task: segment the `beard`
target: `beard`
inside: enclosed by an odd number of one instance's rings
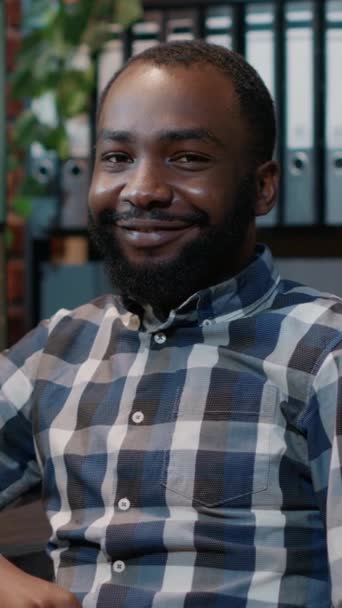
[[[125,299],[133,300],[141,305],[149,304],[157,315],[162,318],[196,292],[233,276],[240,270],[239,265],[250,225],[254,217],[254,204],[256,199],[255,174],[245,176],[238,185],[232,210],[228,212],[220,225],[210,226],[208,215],[203,211],[196,211],[188,219],[202,226],[200,235],[191,242],[184,245],[177,256],[165,262],[154,262],[150,260],[145,263],[133,264],[124,254],[112,230],[113,222],[121,217],[128,219],[147,217],[151,219],[168,220],[169,216],[163,209],[155,208],[148,212],[132,206],[131,211],[116,215],[111,209],[103,209],[96,218],[89,211],[89,227],[90,239],[103,258],[106,271],[115,290],[120,292]]]

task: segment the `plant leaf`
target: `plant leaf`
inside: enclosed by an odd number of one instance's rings
[[[7,226],[5,230],[4,236],[4,240],[5,246],[7,250],[10,250],[14,242],[14,234],[12,229]]]
[[[34,0],[28,13],[29,33],[25,34],[21,50],[17,56],[17,67],[12,81],[13,93],[16,97],[25,97],[36,98],[49,91],[54,92],[59,123],[57,127],[52,127],[40,122],[40,117],[35,115],[31,110],[25,110],[18,118],[13,130],[13,142],[17,149],[28,150],[33,142],[38,142],[48,150],[55,150],[61,159],[66,159],[69,154],[69,141],[64,122],[84,112],[88,112],[94,85],[95,74],[94,65],[84,70],[76,69],[73,59],[79,50],[81,43],[88,42],[90,54],[96,54],[113,35],[113,19],[125,28],[141,18],[143,12],[141,0],[79,0],[74,3],[68,3],[64,0]],[[25,188],[30,187],[26,180]]]
[[[125,28],[129,27],[133,23],[142,17],[143,12],[140,0],[116,0],[114,8],[114,21],[119,23]]]
[[[93,70],[86,70],[84,71],[72,69],[65,72],[59,83],[56,93],[56,99],[58,114],[64,119],[71,118],[89,110],[90,94],[94,87],[93,76]]]
[[[60,126],[50,130],[50,132],[47,136],[42,142],[44,146],[47,150],[55,150],[60,159],[65,160],[68,158],[70,151],[70,147],[68,135],[65,128],[63,124],[58,125]]]
[[[52,3],[51,0],[34,0],[34,2],[31,1],[29,10],[25,14],[25,23],[29,30],[36,28],[42,30],[53,20],[60,9],[59,8],[58,3]]]
[[[13,143],[19,147],[24,148],[31,144],[34,139],[37,132],[40,126],[40,124],[37,118],[34,113],[30,110],[25,110],[19,116],[13,129]]]
[[[23,198],[24,199],[24,203],[23,207],[25,212],[28,207],[25,202],[25,198],[30,200],[34,197],[45,195],[47,190],[47,185],[41,183],[35,178],[31,175],[27,175],[23,181],[21,182],[20,187],[16,196],[14,200],[19,200]]]
[[[84,34],[83,41],[89,49],[91,55],[98,52],[104,47],[106,43],[113,39],[113,33],[111,24],[103,22],[98,23],[94,21],[89,26]]]
[[[29,218],[32,212],[32,197],[22,194],[18,194],[14,199],[12,205],[14,211],[19,215],[25,219]]]

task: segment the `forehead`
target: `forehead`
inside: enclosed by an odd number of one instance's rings
[[[99,128],[119,128],[139,130],[146,130],[152,133],[156,128],[181,127],[204,127],[210,129],[221,135],[226,132],[229,137],[241,128],[242,124],[237,97],[232,83],[229,78],[211,66],[160,66],[137,62],[126,69],[112,85],[104,102],[99,121]]]

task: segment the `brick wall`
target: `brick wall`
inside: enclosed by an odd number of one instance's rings
[[[14,213],[11,208],[11,204],[15,190],[21,178],[21,170],[7,174],[7,194],[8,208],[7,223],[11,233],[11,244],[7,256],[7,294],[8,316],[8,343],[13,344],[26,332],[24,300],[25,280],[24,245],[25,237],[25,225],[23,219]],[[20,0],[6,0],[6,67],[8,75],[14,70],[16,57],[20,44],[21,4]],[[12,99],[9,84],[6,92],[7,110],[7,137],[11,137],[11,127],[21,109],[21,102]]]

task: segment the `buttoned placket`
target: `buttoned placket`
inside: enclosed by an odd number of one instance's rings
[[[125,562],[122,560],[115,560],[112,565],[113,571],[118,574],[119,574],[123,573],[126,567]],[[129,510],[131,506],[131,504],[128,498],[124,497],[125,498],[121,498],[118,502],[118,506],[119,510],[124,512]]]
[[[118,506],[119,510],[124,512],[129,510],[131,506],[130,500],[126,497],[122,497],[118,502]],[[144,419],[144,413],[141,411],[136,411],[132,414],[131,419],[134,424],[138,425],[142,423]],[[166,334],[162,332],[158,332],[152,337],[157,344],[161,345],[165,343],[167,339]],[[125,563],[121,560],[116,560],[113,564],[113,570],[117,573],[122,573],[125,569]]]

